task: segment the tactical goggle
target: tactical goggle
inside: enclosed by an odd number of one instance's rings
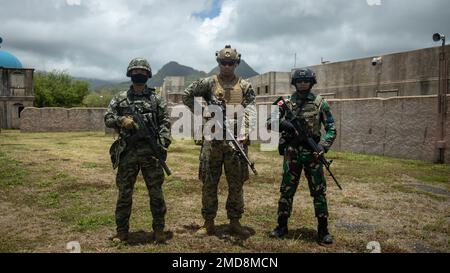
[[[303,83],[301,82],[306,83],[312,83],[313,81],[313,79],[311,78],[300,78],[302,79],[297,79],[296,78],[295,83]]]
[[[219,63],[223,66],[234,66],[236,63],[236,61],[230,60],[220,60]]]

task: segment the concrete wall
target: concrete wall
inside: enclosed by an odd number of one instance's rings
[[[38,108],[30,107],[23,110],[21,117],[20,126],[21,132],[47,132],[70,131],[105,131],[104,119],[105,109],[103,108],[73,108],[69,109],[63,108]]]
[[[381,155],[409,159],[415,159],[434,162],[438,159],[436,144],[438,140],[438,109],[437,96],[412,96],[408,97],[356,99],[328,99],[336,123],[338,135],[332,150]],[[446,163],[450,163],[450,106],[448,106],[446,124],[446,148],[445,159]],[[258,104],[269,107],[271,102]],[[447,105],[450,105],[450,95],[447,95]]]
[[[336,120],[338,135],[333,150],[347,151],[396,157],[408,159],[418,159],[426,161],[435,162],[438,156],[436,145],[438,138],[438,109],[436,96],[421,96],[419,97],[403,97],[384,99],[380,98],[368,99],[358,99],[330,100],[331,108]],[[447,107],[446,138],[447,147],[445,157],[446,163],[450,163],[450,111]],[[450,104],[450,94],[447,98],[447,104]]]
[[[385,98],[329,100],[332,112],[336,120],[338,136],[333,147],[334,150],[381,155],[410,159],[416,159],[433,162],[437,159],[437,149],[435,145],[438,140],[437,123],[438,119],[437,96],[419,96],[417,97],[400,97],[385,99]],[[27,108],[22,112],[21,127],[21,132],[58,131],[105,131],[103,119],[105,108],[75,108],[71,109],[57,108]],[[445,157],[446,163],[450,163],[450,107],[447,107],[446,132],[446,152]],[[447,104],[450,105],[450,95],[447,95]],[[269,105],[272,103],[262,103],[258,105]],[[172,122],[177,120],[172,118]]]

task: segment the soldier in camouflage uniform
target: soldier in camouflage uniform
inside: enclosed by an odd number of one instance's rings
[[[318,219],[318,239],[320,243],[328,244],[332,244],[332,238],[328,231],[327,225],[328,213],[326,194],[326,183],[322,164],[317,160],[317,156],[312,152],[307,143],[299,143],[292,145],[295,141],[294,137],[283,131],[283,123],[284,113],[280,112],[280,130],[283,136],[280,140],[280,144],[286,144],[280,148],[280,153],[284,153],[283,176],[280,190],[281,194],[278,205],[278,225],[271,233],[272,237],[282,237],[288,233],[288,219],[291,215],[294,196],[298,186],[302,170],[304,170],[307,179],[310,192],[314,202],[315,215]],[[317,83],[316,76],[312,70],[307,68],[294,71],[291,82],[296,88],[296,92],[292,95],[288,105],[295,114],[301,118],[305,118],[309,126],[310,131],[323,152],[327,152],[332,145],[336,137],[336,130],[333,117],[330,110],[329,104],[320,95],[316,95],[311,92],[312,87]],[[321,126],[323,123],[326,134],[321,139]]]
[[[131,116],[132,106],[143,115],[145,122],[154,126],[159,134],[156,141],[166,151],[171,142],[170,120],[165,101],[155,93],[155,89],[147,87],[146,82],[152,75],[150,66],[147,60],[140,58],[131,60],[127,70],[127,76],[131,78],[133,84],[128,91],[124,91],[112,99],[105,115],[105,123],[108,128],[113,128],[119,133],[119,137],[111,148],[110,152],[114,167],[118,167],[116,182],[119,191],[115,215],[118,234],[112,238],[124,241],[128,240],[129,223],[132,207],[132,195],[137,176],[141,169],[142,174],[149,193],[150,201],[150,207],[153,218],[153,228],[156,242],[161,243],[165,242],[164,233],[166,207],[162,189],[164,178],[164,173],[160,163],[154,155],[150,146],[145,140],[137,139],[129,140],[139,128]]]
[[[222,165],[225,169],[225,173],[228,184],[228,197],[226,205],[227,215],[230,220],[230,228],[231,232],[239,235],[248,236],[248,231],[242,228],[240,220],[244,211],[243,186],[244,182],[248,180],[249,176],[249,172],[247,164],[241,159],[224,136],[223,140],[206,140],[202,141],[202,147],[200,157],[199,179],[203,182],[202,195],[202,215],[205,221],[203,228],[198,232],[201,234],[205,233],[212,236],[215,232],[214,220],[216,216],[218,208],[218,185],[222,172]],[[247,151],[247,149],[250,120],[252,114],[251,110],[255,105],[255,95],[250,83],[235,75],[234,71],[240,62],[241,56],[236,50],[227,45],[225,48],[216,53],[216,59],[219,65],[220,74],[207,78],[196,81],[186,88],[183,98],[183,103],[193,111],[194,109],[194,97],[202,97],[209,105],[212,99],[219,99],[227,105],[242,105],[246,110],[243,116],[242,129],[240,134],[237,138]]]

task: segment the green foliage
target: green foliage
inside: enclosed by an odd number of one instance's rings
[[[37,72],[34,78],[35,100],[35,107],[74,107],[81,106],[84,98],[89,94],[89,82],[85,81],[74,80],[66,71],[55,71],[57,70],[47,73]]]
[[[116,91],[112,90],[103,89],[98,91],[90,93],[91,94],[87,95],[83,101],[83,106],[88,107],[107,107],[114,96],[117,92]]]

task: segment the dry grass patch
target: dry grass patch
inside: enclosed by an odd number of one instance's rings
[[[0,252],[66,252],[65,243],[75,240],[80,242],[83,251],[90,252],[367,252],[366,246],[369,241],[379,241],[384,252],[449,252],[450,196],[450,165],[435,165],[423,162],[359,154],[331,152],[328,157],[335,160],[333,168],[345,191],[339,191],[330,177],[327,177],[330,217],[330,228],[337,242],[331,247],[321,247],[315,242],[316,226],[312,202],[304,175],[295,198],[293,214],[290,220],[290,235],[282,240],[270,239],[267,233],[276,226],[276,216],[282,168],[282,159],[277,152],[260,152],[257,145],[250,147],[250,158],[255,161],[260,175],[256,177],[252,174],[244,189],[246,206],[242,223],[253,234],[248,238],[240,238],[229,234],[225,207],[228,188],[223,177],[219,186],[218,236],[200,237],[195,233],[203,223],[201,215],[201,183],[198,179],[198,160],[200,148],[191,141],[175,140],[170,149],[168,163],[173,172],[172,177],[166,177],[164,192],[168,209],[167,226],[168,244],[162,246],[153,244],[148,193],[141,175],[136,184],[131,222],[132,239],[129,244],[116,245],[107,239],[115,232],[114,211],[117,194],[115,183],[115,172],[111,167],[108,150],[114,139],[101,133],[22,133],[5,129],[0,134]]]

